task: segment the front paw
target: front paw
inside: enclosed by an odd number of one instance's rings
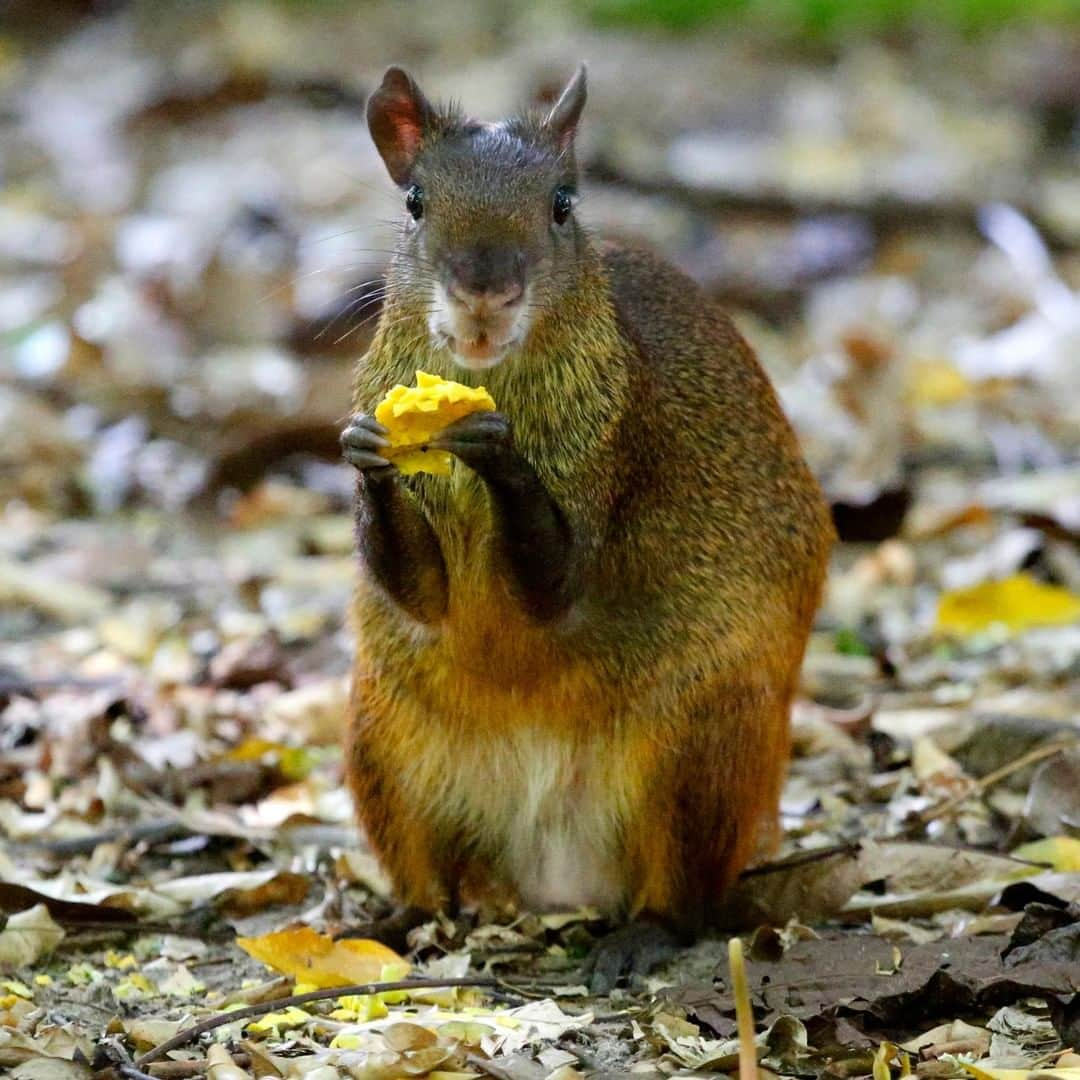
[[[390,445],[386,428],[368,414],[357,414],[351,418],[341,437],[341,444],[345,459],[370,479],[381,479],[395,475],[398,469],[382,455],[381,451]]]
[[[498,411],[478,411],[461,418],[440,432],[429,444],[432,448],[449,452],[483,476],[504,470],[514,458],[514,443],[511,425],[506,416]]]

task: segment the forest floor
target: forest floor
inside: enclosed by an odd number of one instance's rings
[[[31,16],[0,30],[0,827],[0,1071],[17,1078],[476,1075],[528,1080],[591,1074],[728,1072],[737,1065],[727,938],[705,940],[645,981],[598,1000],[582,986],[580,963],[605,926],[590,910],[501,921],[438,919],[417,931],[407,959],[337,935],[389,910],[387,883],[354,827],[339,748],[352,646],[346,615],[354,572],[351,471],[337,457],[353,367],[369,339],[398,200],[363,129],[363,97],[387,61],[407,59],[428,88],[492,116],[558,86],[582,55],[591,62],[582,215],[599,230],[656,245],[728,305],[763,359],[833,505],[841,535],[794,713],[795,756],[783,801],[784,844],[777,861],[746,876],[729,906],[740,917],[763,1067],[797,1077],[1078,1075],[1080,1043],[1080,722],[1080,40],[1059,28],[1001,30],[965,43],[945,33],[815,44],[705,28],[688,37],[583,24],[558,7],[541,37],[527,11],[501,18],[493,4],[268,5],[231,1],[214,6],[134,4],[106,17],[41,26]],[[398,979],[484,983],[284,1002],[309,989]],[[212,1033],[187,1030],[220,1015]]]

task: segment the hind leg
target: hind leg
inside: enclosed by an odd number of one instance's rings
[[[719,687],[698,701],[684,715],[657,727],[651,771],[625,833],[631,840],[625,853],[631,880],[631,923],[601,942],[590,961],[594,991],[609,990],[621,973],[642,974],[673,953],[680,942],[688,943],[712,921],[720,899],[764,843],[776,836],[779,799],[789,755],[789,694],[764,687]]]
[[[401,779],[403,768],[395,762],[395,744],[390,733],[361,714],[361,719],[353,719],[346,742],[346,773],[360,823],[375,854],[391,879],[395,897],[404,908],[426,913],[452,908],[456,901],[454,859],[445,838],[441,836],[426,806],[406,792]]]

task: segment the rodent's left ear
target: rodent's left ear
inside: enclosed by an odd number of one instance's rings
[[[562,92],[558,100],[545,120],[545,125],[554,135],[560,151],[565,150],[573,141],[586,100],[587,93],[585,64],[580,64],[577,70]]]
[[[400,186],[406,185],[425,132],[434,116],[434,110],[412,78],[400,67],[390,67],[386,72],[380,86],[368,99],[366,111],[368,125],[374,141],[392,179]]]

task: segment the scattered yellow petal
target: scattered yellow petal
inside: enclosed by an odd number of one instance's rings
[[[386,964],[404,965],[401,957],[379,942],[363,939],[334,940],[307,927],[298,927],[253,938],[238,938],[236,943],[250,955],[272,968],[314,987],[322,988],[377,981]]]
[[[943,593],[939,601],[936,626],[942,633],[975,634],[1000,625],[1015,633],[1039,626],[1068,624],[1080,620],[1080,597],[1062,587],[1044,584],[1024,573],[998,580],[985,582],[972,587]]]
[[[364,1022],[388,1016],[386,1005],[381,999],[383,995],[346,995],[338,999],[338,1006],[329,1015],[334,1019],[357,1022]]]
[[[472,1022],[451,1021],[440,1026],[437,1030],[439,1035],[448,1039],[455,1039],[467,1045],[478,1046],[484,1038],[495,1034],[495,1029],[487,1024]]]
[[[33,992],[26,984],[18,980],[12,979],[0,982],[0,986],[7,990],[11,994],[27,999],[33,999]]]
[[[132,973],[119,982],[112,990],[114,998],[120,1002],[135,1000],[156,994],[157,990],[153,983],[145,976],[139,973]]]
[[[331,1049],[337,1049],[352,1050],[359,1049],[364,1045],[366,1038],[363,1034],[353,1033],[338,1033],[331,1041],[329,1045]]]
[[[1080,839],[1067,836],[1058,836],[1043,839],[1022,845],[1013,852],[1017,858],[1048,865],[1055,871],[1063,873],[1073,873],[1080,872]]]
[[[280,1012],[269,1013],[258,1019],[250,1021],[246,1026],[247,1030],[260,1034],[267,1034],[277,1037],[281,1028],[292,1028],[302,1026],[313,1018],[311,1014],[295,1006],[291,1006]]]
[[[417,370],[415,387],[395,386],[375,409],[375,419],[386,427],[391,445],[383,452],[388,460],[392,460],[403,474],[424,472],[439,475],[450,475],[452,456],[444,451],[424,449],[424,445],[434,436],[455,421],[474,412],[496,409],[494,400],[484,387],[472,388]]]
[[[133,954],[121,954],[114,950],[108,950],[105,954],[105,966],[119,970],[127,970],[137,966],[137,961]]]
[[[79,963],[71,966],[68,970],[65,975],[66,980],[73,985],[87,985],[98,980],[100,977],[96,971],[87,963]]]
[[[34,981],[36,985],[44,987],[52,986],[53,982],[52,977],[47,974],[39,974],[34,976]]]

